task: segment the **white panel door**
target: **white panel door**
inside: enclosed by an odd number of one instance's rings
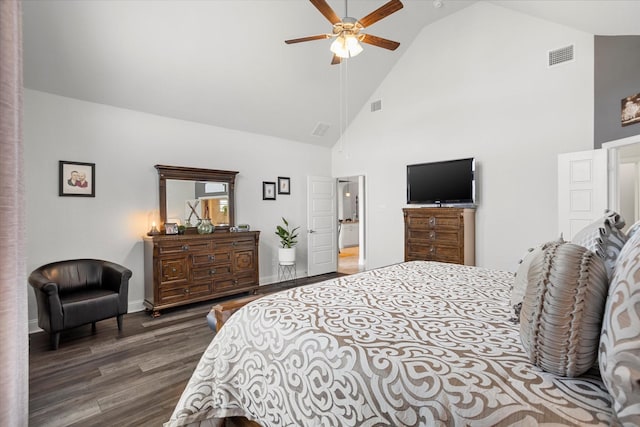
[[[336,180],[329,177],[307,177],[307,198],[308,250],[308,275],[312,276],[337,271],[337,211]]]
[[[558,219],[559,229],[565,240],[570,240],[585,226],[602,216],[607,206],[607,154],[605,150],[600,149],[588,151],[559,154],[558,159],[558,199],[559,215]]]

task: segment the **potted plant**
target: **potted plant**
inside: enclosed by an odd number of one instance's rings
[[[282,265],[291,265],[295,264],[295,246],[297,242],[296,238],[298,237],[297,231],[299,227],[291,229],[287,220],[282,216],[282,220],[285,226],[277,225],[275,234],[280,238],[279,259],[279,263]]]

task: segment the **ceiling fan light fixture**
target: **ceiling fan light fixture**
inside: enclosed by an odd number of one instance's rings
[[[351,34],[345,35],[340,35],[335,39],[331,45],[330,50],[337,56],[341,58],[349,58],[354,57],[361,53],[363,49],[357,37]]]

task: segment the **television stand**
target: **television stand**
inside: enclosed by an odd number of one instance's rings
[[[404,208],[405,238],[405,261],[420,260],[447,262],[468,265],[475,265],[475,209],[471,208],[449,207],[424,207],[422,208]]]

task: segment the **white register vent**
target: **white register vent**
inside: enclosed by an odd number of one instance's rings
[[[325,123],[319,122],[318,122],[316,126],[312,132],[312,135],[315,136],[319,137],[324,136],[330,127],[330,125]]]
[[[548,66],[550,67],[566,62],[574,60],[574,45],[571,45],[557,49],[548,52]]]

